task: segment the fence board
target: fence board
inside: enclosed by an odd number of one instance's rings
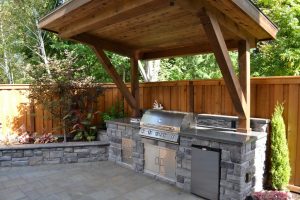
[[[236,115],[235,111],[227,89],[223,80],[196,80],[194,81],[173,81],[167,82],[145,83],[140,83],[140,103],[141,109],[148,109],[152,107],[154,100],[156,100],[163,105],[165,109],[169,110],[188,111],[193,111],[196,113],[206,113],[215,114]],[[294,188],[300,188],[300,115],[300,77],[273,77],[271,78],[253,78],[251,81],[251,117],[271,118],[276,102],[284,102],[284,118],[286,125],[292,172],[291,183]],[[15,121],[15,128],[24,124],[28,131],[38,131],[36,132],[50,131],[59,125],[59,121],[46,118],[50,115],[40,107],[37,107],[33,110],[29,104],[30,100],[27,99],[25,93],[28,91],[29,85],[0,85],[0,123],[2,123],[2,130],[3,134],[9,131],[14,131],[10,125],[11,121]],[[118,101],[120,102],[124,100],[121,94],[114,84],[104,84],[105,89],[104,94],[98,97],[97,107],[99,111],[104,112],[108,110]],[[124,109],[126,113],[130,114],[131,110],[126,102],[124,102]],[[32,117],[31,114],[35,110],[36,116]],[[101,122],[101,117],[96,120]],[[59,130],[54,132],[57,133],[62,132]]]

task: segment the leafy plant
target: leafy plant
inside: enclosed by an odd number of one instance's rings
[[[57,142],[58,138],[52,135],[54,134],[51,133],[46,133],[41,136],[36,138],[34,143],[36,144],[40,144],[53,143]]]
[[[21,134],[22,135],[17,136],[17,139],[18,143],[23,144],[31,144],[35,142],[36,138],[35,139],[35,134],[27,133],[29,132],[25,132]]]
[[[75,136],[72,138],[76,141],[81,141],[83,140],[92,141],[96,139],[96,133],[97,127],[92,125],[95,117],[95,116],[100,113],[97,111],[93,113],[87,113],[87,114],[79,110],[74,110],[70,112],[65,118],[69,118],[70,122],[73,124],[74,124],[72,128],[71,133],[75,133]]]
[[[274,111],[271,122],[272,129],[271,140],[271,172],[270,170],[271,176],[272,186],[274,189],[278,189],[281,190],[286,188],[289,182],[291,170],[289,163],[289,154],[287,141],[286,136],[286,131],[283,116],[282,116],[284,108],[282,104],[277,104]]]
[[[69,130],[74,130],[73,127],[81,121],[89,119],[84,113],[94,113],[96,108],[98,96],[103,93],[103,88],[93,82],[93,78],[89,77],[83,77],[79,76],[83,71],[85,67],[76,67],[75,64],[77,60],[71,52],[66,52],[66,59],[61,60],[51,59],[47,67],[50,69],[51,74],[50,76],[47,72],[46,66],[42,64],[37,68],[36,66],[32,66],[28,72],[32,78],[33,82],[29,92],[29,97],[36,105],[40,105],[51,114],[52,120],[63,122],[59,126],[63,129],[65,138],[66,141],[66,135]],[[80,117],[77,113],[82,113]]]
[[[117,101],[115,104],[110,107],[108,111],[103,113],[102,116],[102,117],[104,121],[111,120],[119,118],[121,118],[125,117],[124,108],[124,106],[123,101]]]

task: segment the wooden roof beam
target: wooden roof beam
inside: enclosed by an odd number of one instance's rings
[[[198,45],[194,45],[188,46],[169,49],[168,49],[153,51],[141,51],[139,54],[139,59],[144,60],[150,60],[162,58],[167,58],[179,56],[185,56],[210,53],[212,52],[211,44],[196,44]],[[229,40],[225,42],[229,50],[236,50],[238,47],[238,41]]]
[[[139,1],[133,4],[132,1],[126,1],[122,2],[118,1],[112,1],[112,8],[104,10],[90,17],[81,19],[80,21],[76,21],[73,23],[63,28],[59,32],[59,36],[63,38],[69,38],[82,33],[97,29],[100,29],[106,26],[138,16],[159,9],[169,6],[169,1],[165,0],[147,0],[143,1]],[[116,12],[115,8],[119,8]]]
[[[89,34],[85,33],[87,34],[82,34],[72,37],[71,40],[72,40],[83,43],[89,45],[96,46],[105,50],[119,54],[125,56],[130,57],[134,56],[134,49],[133,47],[122,44],[116,42],[105,40],[93,35]]]
[[[218,20],[220,26],[241,39],[246,40],[249,42],[251,48],[255,48],[257,42],[255,36],[250,33],[243,28],[231,19],[229,18],[223,13],[218,10],[207,2],[202,0],[177,0],[179,1],[175,1],[183,8],[184,8],[201,17],[201,15],[206,15],[202,13],[202,9],[204,8],[214,14]]]
[[[264,33],[265,37],[269,36],[269,39],[275,39],[278,31],[278,29],[275,24],[274,24],[250,1],[240,0],[230,0],[232,1],[224,0],[217,0],[219,1],[211,0],[205,0],[208,2],[214,7],[219,10],[224,12],[224,14],[225,14],[233,20],[238,20],[241,25],[254,35],[257,35],[259,30],[253,29],[248,27],[254,26],[257,24],[259,25]],[[243,12],[232,12],[236,7],[240,8]],[[220,3],[224,4],[222,5],[224,6],[220,6]]]
[[[234,71],[232,62],[229,53],[219,24],[216,17],[211,13],[207,11],[203,10],[207,17],[202,16],[201,18],[202,24],[206,33],[206,35],[211,43],[213,52],[214,52],[215,56],[220,68],[225,82],[233,103],[235,109],[240,116],[246,118],[248,110],[247,107],[248,106],[244,95],[239,81]]]
[[[137,103],[135,99],[129,90],[116,70],[103,50],[103,49],[97,46],[92,46],[91,44],[91,46],[95,53],[98,59],[103,66],[104,68],[111,77],[119,89],[121,93],[124,97],[132,109],[136,108]]]

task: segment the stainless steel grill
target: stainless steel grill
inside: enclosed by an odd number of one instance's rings
[[[166,142],[178,143],[180,130],[181,131],[190,127],[193,122],[193,114],[191,113],[179,112],[170,111],[152,110],[147,110],[144,114],[141,120],[140,124],[141,128],[139,134],[143,136],[144,137],[146,137],[154,139],[168,141]]]

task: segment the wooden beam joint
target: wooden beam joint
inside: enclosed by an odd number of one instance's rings
[[[111,77],[119,89],[121,93],[124,97],[130,106],[131,108],[135,109],[137,104],[136,100],[133,95],[132,95],[120,76],[117,72],[116,70],[103,50],[103,49],[97,46],[91,46],[95,53],[97,57],[105,69]]]
[[[240,118],[240,128],[241,126],[243,131],[248,132],[248,128],[250,128],[250,97],[249,90],[250,84],[249,61],[247,52],[249,49],[248,43],[243,43],[242,48],[240,48],[242,52],[240,60],[244,61],[239,63],[243,65],[242,71],[242,75],[240,81],[237,77],[234,71],[232,62],[226,45],[225,40],[223,35],[218,21],[216,17],[211,13],[203,8],[203,14],[201,14],[200,19],[204,28],[207,37],[210,41],[214,54],[218,63],[231,98],[234,106]],[[247,44],[247,46],[244,45]]]

